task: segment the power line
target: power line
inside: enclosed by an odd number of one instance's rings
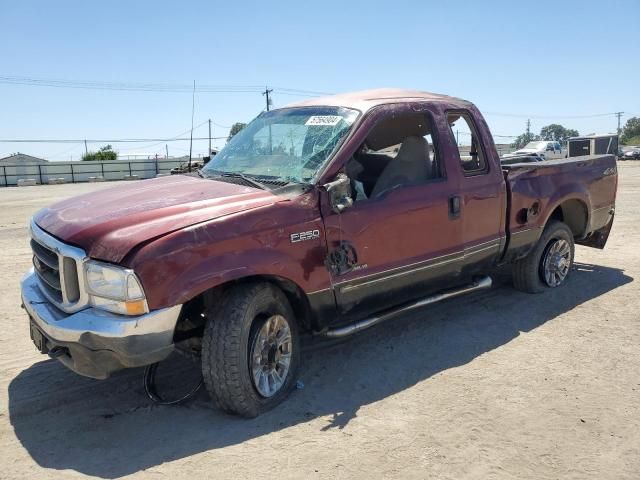
[[[519,136],[517,135],[506,135],[492,134],[493,137],[506,138],[516,138]],[[470,136],[473,135],[469,132],[459,132],[460,135]]]
[[[607,113],[603,113],[583,115],[542,115],[522,114],[518,114],[498,112],[483,111],[483,115],[487,115],[500,116],[521,118],[548,119],[552,118],[561,119],[567,119],[590,118],[601,117],[613,115],[616,115],[616,112]]]
[[[0,75],[0,83],[5,84],[11,84],[31,86],[43,86],[63,88],[110,90],[135,91],[174,92],[182,92],[191,93],[193,85],[177,84],[124,82],[84,81],[39,78]],[[198,88],[198,93],[208,92],[227,93],[237,92],[242,93],[256,92],[261,91],[262,87],[257,85],[200,85]]]
[[[188,141],[191,139],[187,137],[188,138],[142,138],[120,139],[40,139],[0,139],[0,143],[42,143],[63,144],[82,143],[86,141],[88,143],[133,143],[156,142],[161,143],[179,141]],[[193,140],[208,140],[208,136],[204,137],[194,137]],[[227,139],[226,135],[221,137],[210,137],[214,140]]]
[[[307,94],[320,95],[333,95],[336,93],[331,92],[315,91],[311,90],[295,89],[284,87],[272,87],[279,91],[287,91],[295,93]]]
[[[163,140],[149,145],[142,146],[138,146],[128,149],[123,149],[123,151],[138,150],[136,149],[145,148],[151,148],[166,142],[167,141]],[[190,133],[191,129],[188,129],[183,132],[179,133],[171,138],[175,140],[182,136],[188,134],[186,133]],[[194,130],[199,128],[207,123],[207,121],[206,120],[201,123],[193,127]]]
[[[221,128],[231,128],[231,126],[223,125],[217,123],[211,120],[209,120],[211,124]]]
[[[193,86],[189,84],[175,84],[140,82],[114,82],[79,80],[71,80],[5,75],[0,75],[0,84],[80,89],[123,91],[135,91],[169,93],[192,93]],[[196,89],[196,93],[262,93],[264,87],[259,85],[215,85],[199,84]],[[591,118],[616,115],[620,112],[573,115],[540,115],[525,113],[515,113],[484,111],[483,113],[487,115],[522,118],[543,119],[568,119]],[[283,95],[305,97],[312,97],[324,95],[334,95],[330,92],[318,91],[285,87],[272,87],[271,91]],[[225,126],[221,128],[231,128]]]
[[[170,93],[192,93],[192,85],[182,84],[173,84],[138,82],[114,82],[79,80],[69,80],[18,76],[0,75],[0,84],[78,89],[124,91],[136,91]],[[196,93],[253,93],[262,92],[262,86],[256,85],[217,85],[199,84],[196,89]],[[312,96],[327,95],[331,93],[281,87],[276,87],[277,90],[285,95],[302,96]]]

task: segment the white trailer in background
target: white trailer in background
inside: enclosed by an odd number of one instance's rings
[[[568,140],[568,156],[572,157],[590,155],[611,154],[616,156],[618,153],[618,134],[605,134],[603,135],[593,135],[577,137],[573,137]]]

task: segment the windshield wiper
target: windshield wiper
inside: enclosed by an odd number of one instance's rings
[[[255,179],[244,174],[236,172],[216,172],[216,175],[222,177],[240,178],[255,187],[264,190],[267,188],[265,186]]]

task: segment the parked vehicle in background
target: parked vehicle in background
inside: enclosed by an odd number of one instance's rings
[[[577,137],[573,137],[568,140],[568,156],[572,157],[590,155],[604,155],[606,154],[617,155],[618,151],[618,138],[617,134],[607,134],[603,135],[594,135]]]
[[[631,147],[631,148],[625,151],[622,157],[622,160],[639,160],[640,158],[640,147]]]
[[[178,166],[171,169],[170,172],[171,175],[180,174],[191,172],[195,172],[201,169],[205,164],[203,160],[197,160],[193,159],[190,163],[188,162],[183,163]]]
[[[313,99],[264,113],[239,132],[197,175],[174,175],[106,189],[57,203],[36,213],[30,225],[34,267],[22,281],[22,300],[30,321],[30,334],[37,348],[82,375],[104,379],[117,370],[156,363],[177,349],[199,359],[205,383],[214,404],[227,411],[251,418],[279,404],[293,388],[302,357],[301,332],[335,338],[353,334],[401,313],[492,286],[488,272],[498,265],[512,264],[515,288],[537,294],[564,285],[573,265],[575,244],[604,249],[613,222],[617,182],[616,159],[611,155],[501,165],[488,125],[473,103],[448,96],[406,90],[382,89]],[[470,133],[464,151],[457,144],[454,131],[464,129]]]
[[[185,162],[174,168],[169,172],[172,174],[179,174],[191,172],[195,172],[199,170],[205,166],[208,162],[218,154],[219,150],[217,149],[212,149],[209,155],[201,158],[191,160],[191,167],[189,167],[189,162]]]
[[[566,152],[561,146],[560,142],[554,141],[534,141],[529,143],[524,147],[509,154],[505,154],[502,158],[508,158],[521,155],[529,155],[533,154],[537,155],[544,160],[550,160],[564,158]]]
[[[530,163],[541,162],[545,159],[536,154],[521,154],[519,155],[513,155],[508,157],[502,156],[500,161],[501,165],[508,165],[520,163]]]
[[[624,148],[622,146],[618,146],[617,154],[617,158],[620,159],[622,159],[624,155]]]

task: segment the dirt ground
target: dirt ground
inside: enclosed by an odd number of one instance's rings
[[[304,386],[279,408],[252,421],[223,415],[209,406],[205,392],[187,405],[176,407],[150,406],[141,384],[142,370],[124,371],[103,382],[77,376],[58,363],[39,354],[30,341],[26,314],[20,309],[19,280],[30,264],[26,222],[37,209],[60,199],[109,185],[94,184],[0,188],[0,315],[0,478],[156,477],[176,478],[407,478],[640,479],[640,281],[640,162],[620,164],[620,182],[616,220],[607,248],[603,251],[578,247],[574,271],[563,288],[532,296],[511,289],[508,275],[498,275],[493,289],[436,306],[365,332],[346,342],[331,345],[309,342],[301,377]]]

